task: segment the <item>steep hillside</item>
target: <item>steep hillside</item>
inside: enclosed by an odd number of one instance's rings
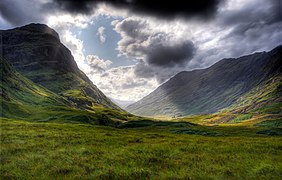
[[[270,114],[282,114],[282,73],[281,73],[276,76],[270,78],[261,83],[248,92],[243,95],[233,104],[229,107],[223,111],[227,111],[231,113],[248,113],[265,114],[263,113]]]
[[[198,124],[212,126],[210,125],[239,126],[261,126],[271,128],[275,128],[282,127],[282,75],[281,73],[276,76],[270,78],[264,81],[254,88],[241,96],[237,101],[230,106],[217,112],[218,113],[210,114],[196,115],[178,118],[176,118],[180,121],[186,121]]]
[[[58,34],[54,30],[43,24],[30,24],[25,26],[9,30],[0,30],[1,38],[1,47],[0,47],[2,56],[18,71],[23,75],[37,84],[39,84],[51,91],[63,96],[74,103],[77,108],[84,109],[92,109],[96,106],[102,105],[105,107],[122,110],[109,99],[99,90],[77,66],[71,53],[60,41]]]
[[[68,108],[70,109],[75,106],[70,102],[64,98],[59,96],[43,87],[37,85],[30,80],[26,78],[16,71],[0,56],[0,60],[1,68],[0,66],[1,76],[1,84],[0,82],[1,96],[0,100],[1,102],[0,110],[1,114],[0,117],[12,118],[23,119],[27,119],[32,120],[37,118],[43,121],[48,120],[56,118],[50,114],[54,113],[55,109],[63,109]],[[57,116],[59,114],[53,114]],[[60,116],[56,117],[59,118]]]
[[[0,70],[1,74],[0,89],[0,118],[7,118],[31,121],[50,122],[82,123],[105,125],[116,125],[124,121],[141,119],[125,112],[105,107],[101,105],[92,107],[92,110],[84,110],[77,108],[76,104],[65,97],[57,94],[41,86],[36,84],[22,75],[7,63],[4,58],[0,57]]]
[[[1,79],[0,85],[1,105],[0,107],[1,111],[1,117],[17,117],[15,118],[27,117],[36,109],[42,106],[48,107],[49,106],[56,106],[60,107],[71,106],[71,103],[67,101],[67,100],[44,88],[36,85],[31,81],[25,78],[8,65],[4,59],[0,56],[0,61],[1,67],[0,65]]]
[[[130,112],[139,115],[151,116],[158,115],[162,115],[179,116],[195,114],[207,114],[216,112],[233,104],[237,104],[237,109],[239,109],[239,102],[246,101],[243,95],[253,90],[262,83],[271,84],[271,78],[278,77],[281,72],[282,54],[282,46],[280,46],[267,53],[265,52],[257,53],[235,59],[226,59],[222,60],[210,67],[206,69],[197,70],[185,72],[181,72],[162,85],[153,92],[139,101],[125,108]],[[248,104],[253,107],[253,101],[248,100]],[[281,102],[281,99],[276,100]]]

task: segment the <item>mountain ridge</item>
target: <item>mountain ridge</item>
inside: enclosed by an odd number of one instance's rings
[[[131,113],[139,115],[151,116],[162,115],[179,116],[197,114],[205,114],[214,113],[221,109],[225,108],[236,102],[239,97],[260,83],[276,74],[281,72],[281,57],[282,47],[281,45],[268,52],[257,52],[253,54],[244,56],[237,58],[226,58],[205,69],[199,69],[191,71],[180,72],[147,96],[126,108]]]

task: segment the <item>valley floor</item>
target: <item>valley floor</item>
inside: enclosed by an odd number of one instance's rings
[[[185,123],[154,123],[147,121],[140,123],[130,123],[119,128],[78,124],[33,123],[8,119],[1,119],[1,134],[1,179],[50,179],[59,178],[76,179],[80,178],[87,179],[163,179],[254,179],[282,179],[282,136],[269,136],[262,127],[242,127],[230,126],[222,127],[218,126],[206,127]],[[142,123],[152,124],[149,126],[142,126]]]

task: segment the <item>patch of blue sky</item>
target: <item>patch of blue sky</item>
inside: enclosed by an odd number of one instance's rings
[[[137,62],[124,56],[118,56],[119,53],[117,49],[117,44],[120,39],[121,41],[121,37],[114,29],[113,31],[113,27],[111,24],[112,21],[117,20],[121,20],[121,18],[115,18],[107,16],[99,16],[95,21],[86,28],[84,29],[76,28],[72,28],[70,31],[77,36],[76,37],[83,41],[85,50],[84,52],[85,56],[90,55],[95,55],[99,56],[99,58],[112,61],[111,67],[115,67],[133,65]],[[105,28],[106,40],[104,43],[100,42],[99,37],[97,34],[98,30],[97,29],[102,26]]]

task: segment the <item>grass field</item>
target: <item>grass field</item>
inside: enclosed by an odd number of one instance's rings
[[[174,122],[132,121],[119,126],[119,128],[81,124],[35,123],[5,119],[1,119],[1,179],[76,179],[80,178],[87,179],[211,179],[282,179],[282,136],[271,136],[266,133],[261,133],[274,125],[260,123],[260,126],[247,127],[227,126],[200,126],[185,122]],[[278,132],[282,130],[274,126]]]

